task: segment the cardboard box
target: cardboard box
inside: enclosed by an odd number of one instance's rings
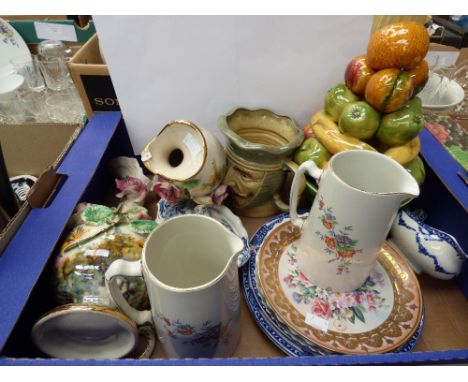
[[[88,117],[91,117],[95,111],[105,112],[112,111],[119,111],[120,107],[109,73],[107,65],[103,61],[99,47],[97,35],[95,35],[75,53],[69,64],[70,73],[82,99]]]
[[[233,357],[224,359],[164,359],[159,346],[151,359],[79,360],[45,359],[31,344],[30,330],[37,318],[54,306],[50,284],[50,277],[54,261],[55,248],[64,232],[64,226],[79,201],[100,202],[104,200],[107,188],[113,181],[107,172],[107,160],[119,155],[133,155],[133,149],[120,113],[95,114],[83,131],[59,167],[58,172],[66,174],[67,178],[47,208],[36,209],[28,216],[18,233],[5,252],[0,265],[0,308],[3,323],[0,327],[0,365],[341,365],[466,363],[468,359],[468,324],[466,320],[468,306],[455,282],[435,280],[424,276],[420,278],[426,310],[426,322],[422,337],[415,352],[352,356],[336,355],[294,358],[285,356],[263,335],[243,302],[241,309],[242,330],[240,342]],[[262,222],[258,219],[243,220],[250,236]],[[31,251],[32,242],[35,250]]]
[[[80,125],[74,124],[25,124],[23,125],[0,125],[0,139],[6,164],[10,177],[21,175],[32,175],[39,178],[44,171],[49,168],[55,169],[71,146],[81,131]],[[24,203],[23,205],[4,230],[0,232],[0,256],[31,209],[31,204],[38,206],[42,202],[33,198],[31,202]],[[46,188],[52,187],[53,180],[49,174],[38,180],[36,188],[37,194],[47,192]]]

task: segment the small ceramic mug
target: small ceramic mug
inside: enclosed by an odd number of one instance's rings
[[[160,342],[167,356],[184,358],[205,357],[228,357],[234,350],[239,340],[240,328],[240,294],[238,277],[237,256],[244,248],[243,241],[214,219],[208,216],[188,214],[174,217],[160,224],[150,235],[145,243],[141,261],[130,262],[122,260],[115,261],[106,272],[106,283],[114,300],[121,310],[138,323],[153,322]],[[118,275],[133,276],[143,276],[150,300],[151,310],[141,311],[132,308],[123,297],[114,276]]]

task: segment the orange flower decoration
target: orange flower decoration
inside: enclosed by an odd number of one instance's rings
[[[323,224],[325,228],[329,229],[329,230],[333,228],[333,226],[332,222],[331,222],[327,220],[322,220],[322,224]]]
[[[349,250],[345,252],[342,252],[338,251],[338,256],[341,258],[352,258],[355,254],[356,256],[356,251],[354,250]]]
[[[333,249],[337,248],[336,247],[336,243],[335,240],[331,237],[327,236],[326,238],[325,236],[325,244],[326,244],[328,248]]]

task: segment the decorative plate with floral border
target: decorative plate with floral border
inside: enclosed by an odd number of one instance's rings
[[[252,250],[257,252],[256,260],[260,287],[263,291],[266,303],[274,312],[277,319],[287,325],[291,331],[305,340],[331,352],[347,354],[365,354],[395,351],[410,340],[420,324],[423,310],[422,297],[417,279],[407,263],[399,255],[395,250],[386,243],[370,276],[362,287],[351,293],[333,293],[315,286],[300,272],[295,261],[294,244],[300,234],[300,230],[292,225],[286,213],[273,219],[258,230],[251,242]],[[253,244],[255,237],[260,237],[258,245]]]
[[[250,240],[251,254],[249,261],[246,266],[241,269],[241,283],[247,305],[253,316],[260,328],[271,341],[275,345],[287,355],[300,357],[322,355],[327,353],[334,354],[307,341],[291,330],[284,323],[279,321],[275,314],[265,303],[261,295],[255,275],[256,271],[256,253],[261,246],[266,235],[278,224],[289,216],[286,214],[282,214],[273,218],[261,227]],[[423,312],[419,326],[409,341],[393,352],[407,352],[411,351],[417,343],[422,333],[424,325],[424,312]]]
[[[31,54],[26,44],[23,39],[19,34],[8,22],[1,18],[0,19],[0,68],[7,66],[11,66],[10,60],[18,60],[31,61]]]
[[[276,318],[275,314],[265,303],[258,288],[255,273],[255,252],[253,251],[247,266],[242,268],[241,273],[241,283],[246,301],[248,307],[260,328],[271,341],[275,345],[287,355],[299,357],[333,354],[309,342],[290,330],[288,326],[281,322]],[[419,326],[409,341],[393,352],[411,352],[421,336],[424,325],[424,311]],[[251,242],[253,246],[258,237],[254,237]]]

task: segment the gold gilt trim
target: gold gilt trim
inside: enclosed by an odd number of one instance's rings
[[[174,182],[183,182],[193,178],[199,174],[203,169],[207,160],[208,150],[208,146],[204,135],[202,129],[192,122],[185,120],[173,120],[164,126],[158,134],[150,140],[150,142],[146,145],[142,151],[142,154],[146,152],[151,153],[154,142],[163,132],[163,131],[176,125],[184,125],[189,127],[193,129],[202,138],[203,154],[203,161],[200,166],[195,173],[188,178],[180,179],[173,179],[166,176],[162,174],[155,169],[151,165],[151,157],[146,160],[142,160],[143,163],[148,170],[154,174],[160,176],[169,181]]]
[[[423,305],[421,292],[417,278],[407,263],[387,242],[378,257],[379,262],[388,274],[393,286],[394,304],[392,310],[386,320],[376,328],[368,332],[352,334],[333,331],[324,332],[306,324],[304,315],[295,309],[283,291],[281,287],[278,271],[280,258],[285,249],[300,237],[300,230],[288,220],[277,227],[269,234],[258,253],[258,280],[268,303],[280,320],[285,322],[291,329],[307,341],[311,342],[331,351],[344,354],[367,354],[389,352],[405,344],[412,336],[416,330],[421,319]]]
[[[36,324],[43,321],[53,318],[64,313],[85,312],[101,313],[106,315],[111,316],[121,321],[126,323],[135,333],[138,331],[136,323],[128,317],[121,312],[115,309],[105,306],[96,305],[76,304],[71,303],[60,306],[46,313],[38,320]]]

